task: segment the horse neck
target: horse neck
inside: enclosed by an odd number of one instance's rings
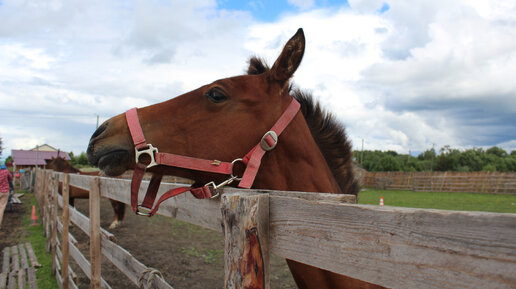
[[[260,170],[253,187],[261,189],[317,192],[338,193],[342,193],[324,157],[312,136],[304,118],[300,112],[289,126],[279,138],[277,147],[273,150],[267,153],[263,160]]]

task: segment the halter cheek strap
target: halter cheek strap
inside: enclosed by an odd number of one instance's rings
[[[161,203],[167,199],[189,191],[191,192],[193,196],[199,199],[213,198],[219,196],[217,189],[235,181],[239,181],[238,187],[247,189],[251,188],[259,169],[262,158],[266,152],[275,148],[278,141],[278,137],[295,117],[300,108],[300,103],[293,98],[291,102],[285,111],[269,131],[265,133],[260,142],[247,154],[243,158],[228,162],[195,158],[167,153],[160,153],[157,148],[147,143],[140,124],[136,108],[132,108],[126,112],[126,119],[135,148],[136,165],[134,171],[131,184],[131,204],[133,211],[137,214],[151,216],[156,213]],[[138,192],[146,169],[157,165],[163,165],[199,171],[228,175],[230,176],[227,180],[217,186],[213,181],[201,187],[181,187],[168,191],[161,196],[153,208],[153,204],[163,176],[159,174],[153,174],[144,199],[141,205],[137,205],[138,201]],[[246,167],[242,179],[233,174],[233,167],[236,162],[242,162]],[[150,158],[150,164],[144,164],[140,162],[140,156],[144,154],[148,155]],[[151,211],[147,212],[139,211],[142,207]]]

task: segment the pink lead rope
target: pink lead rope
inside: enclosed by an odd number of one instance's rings
[[[135,148],[136,160],[136,164],[131,184],[131,204],[133,211],[137,214],[151,216],[156,213],[161,203],[167,199],[189,191],[191,192],[193,196],[199,199],[213,198],[218,196],[217,189],[236,180],[240,181],[238,187],[247,189],[251,188],[260,167],[261,160],[265,153],[275,148],[278,141],[278,137],[296,116],[300,108],[300,103],[293,98],[291,102],[285,111],[269,131],[265,133],[260,142],[245,156],[241,159],[237,159],[232,162],[224,162],[190,157],[167,153],[159,153],[158,149],[147,143],[140,124],[137,112],[137,108],[132,108],[126,112],[126,119]],[[228,175],[232,176],[227,180],[217,186],[213,181],[199,188],[187,187],[181,187],[165,192],[159,199],[153,208],[153,204],[163,176],[158,174],[153,174],[146,193],[144,200],[141,205],[137,205],[138,201],[138,192],[146,169],[157,165],[164,165],[194,170]],[[239,161],[245,164],[246,168],[241,179],[233,175],[233,164]],[[143,154],[147,154],[151,160],[149,164],[143,164],[139,162],[139,157]],[[139,208],[144,208],[151,211],[147,213],[139,211]]]

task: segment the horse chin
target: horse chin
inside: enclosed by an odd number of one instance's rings
[[[131,159],[126,151],[115,151],[102,155],[98,160],[98,167],[105,175],[113,177],[122,175],[129,168],[132,163]]]

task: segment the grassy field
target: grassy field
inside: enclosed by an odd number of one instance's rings
[[[516,213],[516,195],[483,194],[465,193],[424,192],[404,191],[378,190],[368,189],[360,192],[359,197],[359,204],[371,204],[378,205],[381,196],[384,200],[384,205],[389,206],[394,206],[420,208],[468,211],[481,211],[505,213]]]

